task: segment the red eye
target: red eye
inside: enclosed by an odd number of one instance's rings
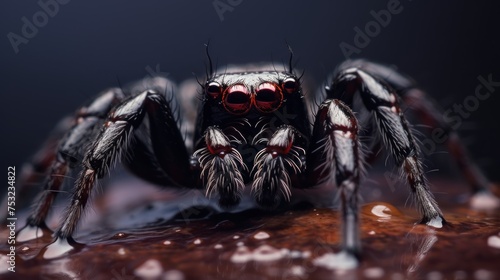
[[[298,83],[296,80],[296,79],[289,77],[284,80],[282,84],[284,91],[288,92],[286,93],[291,93],[295,92],[298,88]]]
[[[246,113],[250,110],[251,106],[251,95],[246,87],[238,84],[239,85],[234,85],[229,87],[224,93],[223,98],[223,104],[227,111],[231,113],[239,115]]]
[[[255,104],[258,110],[262,112],[267,113],[272,112],[279,108],[284,99],[282,92],[278,89],[276,85],[272,83],[261,83],[257,88],[255,99]]]
[[[215,99],[216,98],[217,98],[222,91],[221,85],[219,83],[215,82],[211,82],[207,84],[205,88],[207,95]]]

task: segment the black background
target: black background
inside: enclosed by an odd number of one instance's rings
[[[191,77],[193,72],[200,76],[204,74],[204,42],[211,41],[212,56],[218,65],[264,61],[287,61],[288,55],[285,40],[293,47],[298,67],[306,70],[306,75],[319,85],[344,57],[339,47],[342,41],[353,45],[354,27],[364,28],[373,18],[369,11],[386,9],[388,1],[282,1],[255,1],[245,0],[219,17],[212,1],[73,1],[59,7],[58,13],[47,22],[27,44],[21,44],[16,55],[6,35],[11,31],[21,36],[22,16],[32,21],[34,13],[42,9],[35,1],[2,1],[0,12],[0,78],[2,137],[1,165],[6,169],[11,165],[20,166],[37,148],[57,121],[104,88],[117,85],[117,77],[123,82],[140,79],[148,75],[146,68],[159,69],[178,82]],[[447,110],[455,103],[462,104],[467,96],[473,95],[478,82],[477,77],[492,75],[494,80],[500,81],[500,49],[498,9],[492,1],[440,1],[401,0],[402,12],[393,16],[388,26],[383,28],[357,56],[394,65],[411,75]],[[470,114],[459,129],[473,156],[492,179],[500,181],[499,162],[500,150],[497,146],[499,141],[498,116],[500,100],[498,88],[488,100],[481,102],[478,109]],[[446,156],[438,152],[426,161],[439,160]]]

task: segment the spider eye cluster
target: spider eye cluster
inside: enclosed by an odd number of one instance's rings
[[[275,111],[280,108],[285,99],[284,93],[289,94],[296,92],[299,87],[298,81],[294,78],[290,77],[279,83],[271,82],[263,82],[260,84],[252,91],[243,83],[239,83],[224,87],[217,82],[213,81],[206,84],[205,91],[208,96],[214,99],[220,98],[221,103],[228,112],[237,115],[247,114],[253,106],[259,111],[263,113],[270,113]]]

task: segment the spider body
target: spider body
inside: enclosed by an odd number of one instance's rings
[[[420,161],[419,150],[401,106],[405,99],[411,99],[430,126],[441,126],[454,135],[440,116],[410,79],[385,66],[360,60],[345,62],[339,66],[321,95],[311,99],[320,100],[314,114],[314,120],[309,120],[309,109],[315,107],[306,102],[300,80],[293,72],[292,67],[283,71],[276,70],[215,73],[210,69],[206,82],[200,85],[201,102],[194,128],[187,133],[189,139],[183,139],[181,119],[175,117],[175,97],[175,91],[167,79],[155,78],[131,89],[132,95],[127,95],[117,88],[104,91],[70,118],[74,121],[61,124],[24,174],[23,178],[32,178],[30,172],[48,172],[43,191],[37,199],[28,221],[28,228],[46,227],[44,223],[56,194],[62,185],[63,175],[76,166],[81,166],[71,201],[60,226],[55,232],[55,239],[70,239],[75,231],[96,181],[109,173],[113,162],[122,161],[135,175],[158,184],[173,187],[204,189],[207,196],[215,196],[222,207],[231,207],[237,205],[245,188],[250,187],[257,203],[267,208],[272,208],[290,199],[292,188],[310,188],[325,182],[333,182],[339,189],[341,201],[342,237],[342,249],[355,258],[361,256],[358,210],[358,190],[364,161],[371,162],[379,147],[384,146],[392,156],[408,184],[422,217],[421,223],[441,228],[446,222],[428,187]],[[474,192],[488,192],[488,182],[472,162],[467,161],[465,150],[457,137],[449,137],[447,143],[456,159],[466,163],[460,165]],[[369,121],[364,124],[370,128],[360,132],[358,120],[353,112],[357,97],[363,103],[358,110],[368,113]],[[373,137],[372,152],[364,156],[361,151],[360,135],[376,134],[381,137]],[[184,143],[193,143],[191,148]]]
[[[223,185],[238,185],[236,197],[230,193],[228,197],[221,196],[219,203],[223,206],[231,206],[237,203],[244,184],[253,182],[252,188],[259,203],[267,207],[274,207],[280,201],[282,193],[288,200],[293,177],[304,170],[305,162],[305,152],[311,132],[304,96],[299,85],[299,79],[289,72],[243,72],[217,75],[207,81],[198,122],[199,126],[195,133],[195,162],[199,162],[201,169],[202,184],[206,185],[208,195],[219,186],[219,195],[226,192]],[[258,165],[263,164],[263,158],[268,152],[273,159],[281,155],[278,170],[288,169],[286,175],[280,184],[273,182],[268,190],[264,191],[263,181],[257,178],[272,170],[262,170]],[[218,161],[230,161],[230,165],[237,167],[226,182],[215,182],[222,170],[217,171],[212,169],[219,165]],[[215,159],[212,155],[219,155]]]

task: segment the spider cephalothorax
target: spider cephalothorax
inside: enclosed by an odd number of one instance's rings
[[[197,138],[194,157],[199,157],[202,177],[208,194],[216,191],[220,197],[219,203],[223,206],[229,206],[238,203],[240,195],[244,188],[245,183],[252,182],[252,190],[260,204],[271,207],[280,201],[281,195],[286,199],[290,197],[291,179],[305,170],[305,152],[310,134],[310,124],[307,118],[305,100],[300,88],[299,79],[290,73],[273,71],[274,72],[246,72],[216,75],[207,81],[203,93],[203,103],[195,138]],[[278,118],[286,114],[288,118]]]
[[[411,80],[387,67],[359,60],[345,62],[338,67],[322,94],[309,100],[320,100],[316,107],[306,103],[299,78],[290,69],[278,71],[271,67],[266,70],[210,72],[207,81],[201,84],[201,100],[195,125],[182,126],[190,120],[182,118],[191,112],[184,112],[179,119],[173,111],[176,94],[171,82],[163,78],[153,78],[131,88],[128,95],[116,88],[103,92],[88,105],[78,110],[72,122],[62,122],[51,139],[59,145],[46,145],[34,160],[32,172],[49,172],[44,184],[45,190],[37,200],[28,222],[28,229],[45,227],[44,221],[66,173],[79,164],[82,169],[76,181],[72,200],[55,235],[56,239],[70,239],[80,219],[96,181],[108,173],[113,162],[120,160],[137,176],[158,184],[178,188],[200,188],[205,190],[207,196],[217,197],[220,205],[226,207],[237,205],[245,188],[250,188],[258,204],[270,208],[290,199],[292,188],[310,188],[324,182],[333,182],[339,189],[341,201],[342,237],[342,249],[352,256],[360,256],[358,205],[358,191],[363,163],[371,161],[381,145],[385,146],[406,180],[422,217],[421,223],[440,228],[446,222],[428,187],[419,157],[419,150],[400,104],[409,99],[428,125],[444,127],[450,134],[454,134],[424,96],[423,92],[415,88]],[[468,179],[475,192],[488,192],[488,183],[473,164],[466,160],[465,150],[456,137],[448,137],[447,143]],[[361,154],[360,136],[368,133],[381,136],[372,138],[372,153]],[[361,133],[353,110],[368,113]],[[188,139],[183,138],[180,127],[195,127],[186,133]],[[191,148],[184,143],[193,143]]]

